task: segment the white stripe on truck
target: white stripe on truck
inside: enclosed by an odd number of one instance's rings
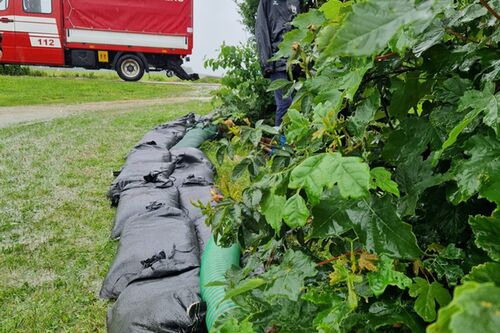
[[[78,43],[101,44],[124,46],[148,47],[163,48],[188,49],[187,38],[182,36],[159,35],[147,34],[98,31],[79,29],[67,29],[67,42]]]
[[[44,18],[24,16],[2,16],[8,19],[13,20],[15,22],[4,23],[0,23],[0,31],[16,32],[25,33],[35,33],[50,34],[59,35],[59,34],[55,18]]]
[[[56,19],[54,18],[35,17],[31,16],[10,16],[10,18],[16,21],[23,22],[37,23],[56,24]]]

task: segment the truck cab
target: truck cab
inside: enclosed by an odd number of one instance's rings
[[[193,80],[199,77],[195,74],[187,74],[182,67],[183,59],[191,53],[193,45],[193,0],[152,0],[145,2],[132,0],[25,0],[0,0],[0,64],[40,65],[66,67],[82,67],[88,69],[113,69],[125,81],[139,81],[145,72],[154,71],[166,71],[168,76],[174,74],[184,80]]]
[[[0,0],[0,28],[1,40],[0,47],[3,53],[0,62],[11,64],[24,64],[65,66],[64,51],[61,38],[62,32],[61,11],[61,7],[57,5],[59,1],[47,0]]]

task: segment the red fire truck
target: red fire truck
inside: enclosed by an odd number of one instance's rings
[[[64,67],[82,67],[88,69],[114,69],[123,80],[134,81],[140,80],[145,72],[166,70],[168,75],[174,74],[183,79],[197,79],[197,74],[187,74],[181,66],[185,57],[191,53],[193,45],[193,0],[0,0],[0,64],[42,65]]]

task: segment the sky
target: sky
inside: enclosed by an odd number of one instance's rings
[[[185,65],[197,73],[207,75],[220,75],[222,72],[214,73],[210,70],[204,68],[203,63],[205,58],[214,58],[218,55],[217,50],[224,41],[229,45],[236,45],[248,39],[248,34],[241,23],[241,19],[238,13],[236,5],[233,0],[194,0],[195,9],[194,10],[194,47],[190,62]]]

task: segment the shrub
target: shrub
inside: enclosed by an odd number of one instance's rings
[[[244,269],[228,271],[226,285],[230,298],[237,304],[216,332],[230,331],[287,333],[336,332],[421,332],[442,333],[498,332],[500,307],[500,78],[498,13],[500,2],[479,0],[378,0],[350,1],[330,0],[319,9],[298,16],[293,23],[298,28],[285,35],[278,56],[303,69],[305,76],[295,83],[274,81],[273,88],[296,90],[295,99],[283,126],[287,144],[270,158],[260,147],[263,134],[278,135],[259,121],[253,126],[228,124],[231,128],[230,135],[222,140],[218,155],[219,161],[225,148],[230,157],[236,144],[254,148],[233,170],[234,179],[248,172],[252,183],[237,197],[230,192],[215,206],[204,209],[216,238],[223,246],[239,243],[245,253]]]
[[[19,76],[30,75],[31,71],[29,67],[17,65],[0,65],[0,75]]]
[[[218,116],[225,119],[231,119],[237,122],[247,118],[254,120],[259,119],[267,115],[271,116],[273,104],[272,93],[266,92],[270,82],[262,76],[255,49],[255,42],[250,42],[237,46],[230,46],[223,44],[218,58],[207,60],[204,65],[214,70],[224,69],[227,72],[221,80],[222,88],[215,92],[215,99],[219,105]]]

